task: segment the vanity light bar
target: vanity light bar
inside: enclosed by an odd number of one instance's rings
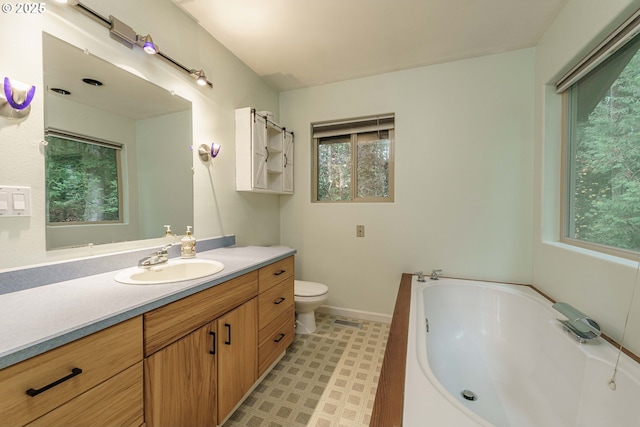
[[[131,27],[113,16],[105,17],[98,13],[79,1],[75,0],[71,0],[67,3],[105,27],[109,29],[111,38],[132,49],[134,45],[140,46],[148,53],[154,53],[149,45],[149,41],[154,48],[156,55],[196,80],[199,85],[213,87],[213,83],[208,80],[203,70],[198,70],[186,67],[162,52],[158,48],[152,41],[150,35],[142,36],[138,35]]]

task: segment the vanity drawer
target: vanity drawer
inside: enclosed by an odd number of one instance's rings
[[[266,291],[286,278],[293,277],[294,273],[294,257],[292,256],[259,269],[259,292],[261,293]]]
[[[140,316],[124,322],[6,368],[0,371],[0,423],[7,425],[23,425],[41,416],[67,402],[138,362],[142,360],[142,320]],[[43,391],[48,386],[66,377],[71,377]],[[35,396],[28,395],[26,391],[32,389]],[[72,375],[74,368],[81,369]]]
[[[84,393],[74,399],[30,423],[25,427],[63,427],[110,426],[137,427],[143,424],[144,420],[143,409],[143,373],[142,360],[135,365]]]
[[[259,315],[259,325],[264,326],[268,325],[268,324],[290,307],[294,305],[294,282],[292,276],[267,290],[259,295],[258,300],[259,307],[258,311]]]
[[[282,314],[268,325],[259,331],[259,347],[258,354],[259,358],[258,375],[259,377],[266,371],[282,352],[293,342],[295,333],[294,306],[290,305]]]
[[[254,271],[197,293],[144,314],[145,357],[150,355],[227,312],[256,296],[258,287],[258,272]]]

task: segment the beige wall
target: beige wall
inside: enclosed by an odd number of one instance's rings
[[[620,341],[634,286],[637,263],[599,254],[558,243],[559,238],[560,162],[561,122],[561,97],[555,94],[554,86],[556,79],[589,51],[640,6],[640,1],[620,0],[572,0],[546,33],[536,48],[535,99],[534,200],[533,283],[556,300],[567,301],[599,322],[605,332]],[[624,344],[640,355],[640,291],[633,302],[629,326]]]
[[[531,283],[533,100],[533,48],[506,53],[281,93],[280,103],[282,123],[295,130],[295,195],[281,198],[281,242],[297,249],[296,278],[322,282],[329,286],[328,305],[387,314],[392,313],[401,273],[441,268],[444,275],[525,283]],[[396,113],[395,202],[387,204],[326,204],[310,203],[311,122],[391,112]],[[356,224],[365,224],[365,238],[356,238]]]
[[[46,3],[47,11],[39,15],[0,15],[0,36],[4,41],[0,50],[0,75],[38,85],[30,117],[19,124],[0,122],[0,185],[30,186],[32,190],[32,217],[0,219],[0,269],[10,268],[68,258],[87,256],[96,253],[159,245],[161,241],[127,244],[104,245],[99,247],[52,251],[45,251],[45,210],[43,138],[42,33],[44,31],[116,64],[135,69],[148,80],[175,92],[193,103],[193,145],[215,142],[222,144],[221,154],[212,164],[204,165],[194,153],[194,231],[197,238],[236,234],[239,244],[277,244],[279,240],[279,197],[236,193],[235,188],[235,132],[234,109],[249,106],[278,112],[278,95],[252,71],[168,0],[113,1],[83,0],[86,5],[105,16],[113,15],[143,34],[150,33],[163,51],[188,67],[203,68],[214,85],[214,89],[200,88],[192,79],[159,59],[144,54],[141,49],[130,50],[110,38],[108,30],[75,10],[50,2]],[[153,20],[148,17],[148,10],[153,10]]]

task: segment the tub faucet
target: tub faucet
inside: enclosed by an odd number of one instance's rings
[[[430,277],[431,280],[439,280],[438,272],[439,273],[443,271],[440,269],[433,269],[431,274]]]
[[[423,271],[419,271],[413,274],[418,276],[417,281],[422,282],[426,282]]]
[[[563,324],[563,328],[580,343],[585,343],[598,337],[601,335],[601,329],[597,322],[596,322],[583,313],[566,303],[560,302],[553,304],[553,308],[565,316],[567,320],[556,319]]]
[[[168,262],[168,250],[173,244],[169,244],[164,246],[159,250],[150,254],[150,255],[139,260],[138,265],[140,267],[149,267],[160,264]]]

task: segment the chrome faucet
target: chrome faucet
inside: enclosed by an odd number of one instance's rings
[[[430,277],[431,280],[439,280],[438,272],[439,273],[443,271],[440,269],[433,269],[431,274]]]
[[[556,319],[563,324],[563,328],[580,343],[585,343],[598,337],[601,335],[601,329],[597,322],[596,322],[583,313],[566,303],[560,302],[553,304],[553,308],[563,314],[568,319],[566,320]]]
[[[419,271],[413,274],[418,276],[417,281],[422,282],[426,282],[423,271]]]
[[[150,254],[150,255],[139,260],[138,267],[148,267],[168,262],[168,250],[173,244],[169,244],[164,246],[159,250]]]

